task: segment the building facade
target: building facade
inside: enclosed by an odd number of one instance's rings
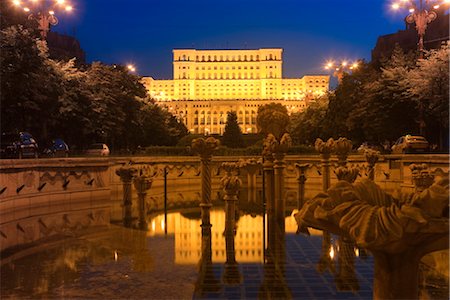
[[[193,133],[208,134],[223,134],[228,112],[235,111],[243,133],[256,133],[256,114],[259,106],[273,102],[285,105],[290,113],[302,111],[315,96],[325,93],[329,88],[329,76],[318,75],[292,79],[282,78],[282,49],[278,48],[271,49],[243,50],[211,50],[179,49],[173,50],[173,80],[156,80],[150,77],[144,77],[144,83],[151,97],[156,100],[158,104],[164,105],[175,115],[186,124],[187,128]]]

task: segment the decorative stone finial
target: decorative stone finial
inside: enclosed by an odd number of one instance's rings
[[[203,159],[209,159],[211,158],[214,151],[219,147],[220,143],[220,141],[212,137],[209,137],[205,139],[203,138],[198,138],[193,140],[191,146],[192,151]]]
[[[124,183],[125,182],[131,182],[133,178],[136,174],[137,173],[137,169],[133,167],[132,168],[130,164],[128,164],[122,167],[121,167],[115,171],[116,175],[118,175]]]
[[[241,185],[241,180],[234,174],[232,174],[237,172],[239,168],[239,163],[225,162],[227,163],[222,163],[221,168],[225,170],[226,174],[221,180],[221,184],[224,190],[227,195],[237,195],[238,192]]]
[[[415,186],[417,192],[420,192],[430,187],[434,182],[435,175],[429,169],[427,164],[411,164],[409,167],[412,172],[412,180]]]
[[[369,165],[370,166],[374,166],[378,161],[380,157],[380,152],[372,149],[366,149],[364,152],[364,154],[366,161]]]
[[[337,175],[338,180],[342,180],[346,181],[350,183],[353,183],[356,179],[359,174],[359,169],[350,167],[346,167],[340,166],[335,171],[336,177]]]
[[[334,142],[333,148],[333,152],[337,155],[338,159],[338,164],[341,166],[345,166],[346,162],[347,162],[347,158],[352,149],[352,142],[346,138],[340,137],[339,139]]]
[[[327,157],[329,158],[333,150],[334,144],[335,142],[332,137],[328,139],[325,143],[322,139],[318,138],[317,138],[315,142],[315,148],[323,157]]]
[[[262,154],[265,158],[269,160],[273,160],[273,156],[279,154],[285,154],[291,146],[292,144],[292,140],[289,134],[285,133],[281,138],[279,142],[274,135],[270,134],[268,134],[264,141],[264,146]]]

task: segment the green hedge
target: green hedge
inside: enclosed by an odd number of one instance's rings
[[[139,153],[136,153],[136,155],[163,156],[188,156],[193,155],[191,151],[189,146],[178,146],[174,147],[166,146],[151,146],[145,148],[145,150]],[[254,156],[261,155],[262,151],[262,145],[255,145],[245,148],[229,148],[224,146],[220,146],[214,153],[215,156],[242,156],[249,155]],[[316,153],[313,146],[300,145],[296,145],[289,148],[288,154],[304,154],[306,153],[311,154]]]

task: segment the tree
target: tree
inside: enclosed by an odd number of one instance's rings
[[[329,102],[328,107],[322,128],[323,128],[323,137],[325,138],[334,137],[332,138],[346,137],[350,138],[357,143],[364,139],[364,134],[360,127],[356,126],[352,123],[349,123],[349,114],[353,111],[360,101],[366,97],[364,87],[366,83],[371,81],[378,77],[378,72],[371,64],[361,61],[357,69],[352,72],[352,74],[345,74],[342,81],[334,92],[329,94]]]
[[[407,74],[414,66],[414,58],[404,53],[401,48],[396,47],[390,59],[386,61],[377,77],[363,83],[361,96],[349,112],[348,118],[346,124],[351,131],[360,131],[361,133],[359,142],[368,142],[374,144],[378,144],[383,143],[387,139],[392,141],[405,134],[414,132],[417,128],[415,120],[417,116],[417,112],[414,103],[411,98],[406,95],[409,85],[407,78]]]
[[[2,108],[1,113],[1,125],[3,131],[29,130],[35,133],[38,137],[46,138],[48,134],[48,127],[49,121],[58,112],[58,96],[62,93],[61,84],[61,78],[58,72],[60,66],[49,60],[46,43],[35,38],[31,32],[21,26],[12,26],[0,31],[0,63],[2,67],[0,72],[1,82],[1,91],[0,96]]]
[[[224,132],[222,139],[222,144],[228,147],[233,148],[239,148],[244,146],[244,143],[241,129],[238,123],[237,113],[233,111],[229,111],[227,115],[227,119]]]
[[[149,102],[142,106],[139,115],[139,126],[141,129],[141,134],[139,140],[139,145],[143,146],[156,145],[161,145],[172,146],[177,144],[178,140],[187,135],[188,131],[184,124],[176,119],[176,117],[169,113],[166,109],[161,107],[153,102]]]
[[[113,148],[134,148],[138,145],[175,145],[178,139],[187,134],[187,128],[166,110],[162,109],[152,102],[148,101],[146,90],[139,77],[130,73],[123,65],[108,65],[96,62],[82,70],[76,67],[73,60],[66,62],[55,61],[49,58],[46,43],[36,38],[33,33],[21,26],[10,26],[1,31],[0,39],[1,89],[0,97],[1,103],[1,131],[30,131],[42,145],[52,138],[61,137],[72,146],[82,147],[96,141],[106,142]]]
[[[287,109],[284,105],[277,103],[271,103],[259,107],[257,114],[257,125],[258,131],[266,135],[270,133],[274,135],[277,139],[281,138],[283,134],[287,132],[289,127],[290,121],[289,115]]]
[[[291,115],[291,121],[290,134],[295,144],[311,144],[318,138],[324,138],[325,128],[323,127],[325,122],[326,113],[328,108],[328,95],[325,95],[318,98],[307,107],[305,111]]]
[[[417,68],[410,71],[407,75],[405,79],[409,83],[408,90],[408,95],[415,101],[417,108],[422,107],[424,120],[427,128],[426,132],[428,137],[434,142],[438,142],[441,149],[442,149],[446,140],[448,144],[449,124],[449,44],[447,43],[439,49],[429,51],[426,55],[424,59],[420,59],[417,64]]]

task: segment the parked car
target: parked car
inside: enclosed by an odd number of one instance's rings
[[[17,158],[21,159],[25,157],[38,158],[38,145],[36,141],[30,133],[24,132],[17,133],[2,133],[0,141],[1,146],[0,155],[1,158]]]
[[[110,153],[110,151],[107,145],[102,143],[97,143],[90,145],[86,151],[86,155],[99,156],[108,156]]]
[[[392,149],[392,153],[405,153],[424,152],[428,152],[429,150],[429,143],[424,137],[420,136],[407,135],[399,138],[394,144],[391,149]]]
[[[43,151],[43,155],[49,157],[68,157],[69,155],[69,147],[64,141],[64,140],[63,140],[59,138],[52,140],[51,145],[50,145]]]

